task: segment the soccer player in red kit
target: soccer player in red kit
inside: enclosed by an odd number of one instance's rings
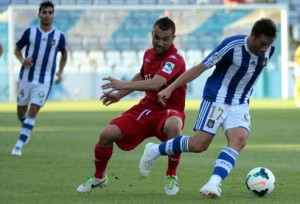
[[[179,87],[174,92],[164,108],[158,101],[158,92],[166,87],[174,81],[185,72],[185,64],[184,60],[174,45],[173,42],[175,38],[175,24],[169,17],[164,17],[159,19],[154,23],[152,33],[152,42],[153,48],[146,50],[144,54],[143,63],[139,73],[136,74],[130,82],[123,82],[111,77],[103,78],[109,82],[101,86],[103,90],[112,89],[105,93],[101,97],[103,105],[109,105],[118,101],[122,98],[134,91],[145,91],[145,96],[139,103],[112,120],[106,128],[101,132],[99,140],[94,149],[95,161],[95,169],[94,176],[89,179],[77,188],[77,192],[85,193],[90,191],[95,187],[102,187],[107,185],[107,179],[106,168],[113,152],[113,143],[116,143],[119,148],[125,151],[129,151],[135,148],[145,139],[149,137],[156,136],[159,140],[163,141],[181,134],[184,124],[185,116],[184,112],[186,91],[186,86]],[[176,154],[168,158],[168,167],[166,171],[166,180],[165,193],[168,195],[176,195],[179,189],[178,185],[177,170],[180,159],[180,154]],[[140,175],[146,177],[149,175]]]

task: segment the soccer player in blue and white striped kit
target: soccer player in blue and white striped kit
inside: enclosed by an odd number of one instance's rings
[[[206,70],[215,66],[215,68],[211,76],[207,79],[203,94],[203,98],[194,128],[195,132],[194,137],[186,136],[178,136],[163,143],[159,144],[150,143],[146,144],[144,153],[140,161],[139,168],[140,174],[144,177],[149,175],[155,159],[161,155],[171,155],[186,152],[194,152],[198,153],[206,150],[209,146],[217,132],[218,128],[222,126],[227,139],[227,146],[223,148],[216,160],[214,169],[209,180],[200,190],[201,196],[205,198],[219,198],[221,195],[221,183],[229,174],[234,167],[240,151],[245,147],[250,128],[249,100],[259,76],[273,54],[275,49],[274,39],[275,41],[277,31],[275,23],[270,19],[263,18],[255,22],[252,28],[250,35],[238,35],[226,38],[199,64],[191,68],[182,75],[174,82],[158,94],[158,100],[164,105],[170,96],[173,90],[186,84],[199,76]]]
[[[17,43],[14,52],[17,59],[21,62],[22,66],[19,74],[19,78],[17,94],[17,115],[22,124],[19,138],[12,151],[12,155],[22,156],[22,147],[29,141],[30,135],[35,125],[36,117],[40,109],[45,103],[50,92],[53,82],[56,69],[56,59],[58,51],[62,52],[58,71],[56,74],[57,78],[55,81],[56,85],[60,83],[62,79],[62,75],[67,59],[67,55],[65,35],[60,31],[52,27],[52,23],[54,18],[54,4],[50,1],[44,1],[40,4],[38,16],[40,19],[40,24],[37,26],[29,26],[25,29]],[[25,58],[23,57],[22,50],[25,46]]]

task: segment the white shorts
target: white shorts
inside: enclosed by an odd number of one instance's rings
[[[24,81],[20,81],[18,82],[17,99],[17,104],[21,106],[24,106],[30,104],[35,104],[42,107],[45,103],[47,99],[50,89],[50,85],[38,84]]]
[[[250,119],[249,106],[245,104],[237,105],[229,105],[221,103],[211,102],[203,100],[200,106],[200,108],[194,128],[194,130],[203,131],[211,134],[216,135],[219,127],[222,126],[224,133],[229,129],[232,128],[242,127],[246,129],[250,132]]]

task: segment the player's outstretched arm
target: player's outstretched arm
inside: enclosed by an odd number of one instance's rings
[[[107,77],[102,79],[110,82],[105,83],[107,84],[102,85],[102,89],[104,90],[108,90],[108,89],[112,90],[116,90],[121,91],[119,90],[139,91],[158,91],[167,81],[165,78],[158,75],[156,75],[151,79],[145,80],[142,78],[135,78],[138,80],[133,80],[129,82],[124,82],[116,79],[112,77]]]
[[[201,63],[197,65],[188,70],[184,73],[171,84],[166,88],[158,93],[158,101],[164,106],[166,105],[166,101],[171,95],[174,90],[190,82],[202,74],[206,69],[205,65],[202,63]]]

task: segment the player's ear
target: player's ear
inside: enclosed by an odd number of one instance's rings
[[[250,37],[252,38],[256,38],[256,34],[255,36],[254,32],[251,32]]]

